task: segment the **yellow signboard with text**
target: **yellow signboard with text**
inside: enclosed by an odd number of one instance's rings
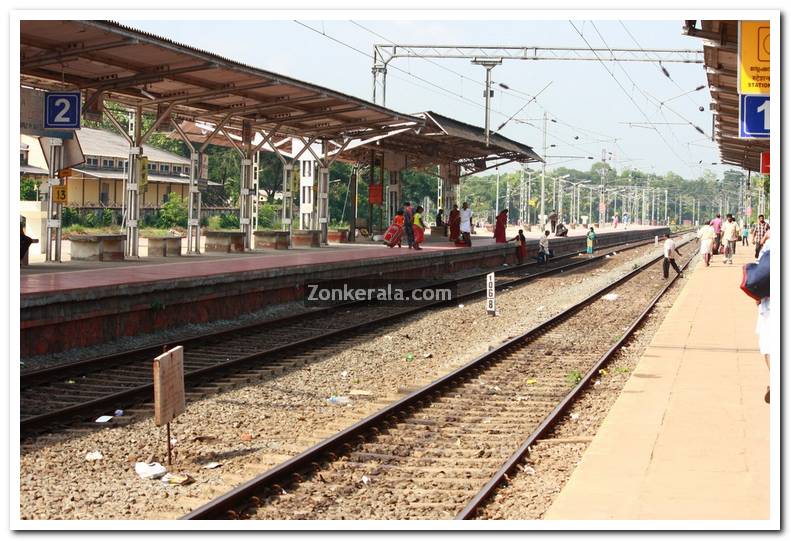
[[[738,94],[770,95],[770,21],[739,21],[738,56]]]

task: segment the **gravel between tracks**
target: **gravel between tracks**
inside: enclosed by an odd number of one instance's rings
[[[510,482],[499,489],[479,512],[478,519],[534,520],[542,518],[572,474],[594,436],[617,399],[645,350],[649,345],[683,286],[683,282],[678,282],[669,289],[630,340],[605,366],[606,374],[598,378],[602,384],[595,386],[588,386],[581,396],[577,398],[562,420],[530,449],[529,457],[521,462],[516,473],[510,476]],[[694,272],[697,261],[693,261],[684,273],[688,275]]]
[[[379,335],[367,334],[342,352],[266,380],[188,404],[187,412],[172,424],[177,454],[171,471],[187,471],[197,482],[187,486],[166,486],[158,481],[140,480],[134,472],[134,462],[155,456],[163,460],[164,434],[149,416],[123,427],[57,433],[28,442],[22,448],[21,464],[20,511],[22,519],[142,519],[175,518],[388,404],[410,390],[423,385],[486,351],[490,346],[502,342],[553,315],[657,254],[654,246],[633,250],[608,259],[597,269],[583,269],[529,283],[524,286],[498,294],[499,317],[495,320],[486,315],[483,300],[407,318],[402,324],[386,326]],[[326,399],[332,395],[350,396],[350,406],[330,405]],[[85,454],[97,450],[104,455],[99,461],[86,461]],[[202,469],[202,465],[213,460],[223,464],[218,469]],[[408,353],[414,354],[414,361],[405,360]]]

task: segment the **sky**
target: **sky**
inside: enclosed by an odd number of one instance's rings
[[[542,152],[542,114],[557,121],[548,123],[548,168],[563,166],[586,170],[605,153],[612,153],[612,165],[619,170],[632,167],[662,175],[670,170],[688,178],[697,178],[707,168],[719,176],[729,167],[719,165],[717,146],[710,139],[712,124],[705,71],[702,64],[664,63],[668,78],[657,62],[630,62],[506,60],[492,71],[495,92],[492,102],[491,124],[494,129],[513,116],[500,133]],[[123,20],[118,22],[242,62],[372,101],[372,52],[374,43],[445,45],[500,45],[552,47],[616,47],[642,49],[702,49],[701,40],[682,35],[682,20],[654,21],[625,20],[593,21],[539,20],[484,21],[320,20],[307,18],[299,20],[249,20],[245,21],[183,20]],[[407,114],[431,110],[474,125],[484,126],[485,111],[483,94],[485,70],[465,59],[398,58],[391,62],[387,78],[387,107]],[[498,82],[509,86],[507,91],[498,86]],[[697,132],[693,125],[700,127],[706,135]]]

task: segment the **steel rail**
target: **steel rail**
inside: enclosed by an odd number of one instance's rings
[[[617,287],[656,264],[664,256],[660,255],[598,290],[584,299],[522,334],[507,341],[490,351],[391,404],[371,415],[245,483],[214,499],[180,518],[180,520],[201,520],[222,518],[221,515],[230,512],[264,489],[282,483],[292,477],[299,479],[300,473],[308,469],[315,468],[321,457],[345,447],[350,448],[353,441],[365,441],[367,433],[376,426],[387,425],[390,418],[397,418],[405,414],[409,408],[448,387],[458,380],[466,378],[473,371],[485,366],[504,353],[563,321],[586,306],[594,302],[607,292]],[[680,246],[688,244],[693,241],[687,241]]]
[[[437,308],[486,293],[484,288],[480,288],[447,301],[439,301],[410,308],[349,326],[335,329],[299,340],[261,350],[249,355],[243,355],[186,373],[185,380],[193,388],[199,386],[201,378],[235,369],[240,369],[274,355],[284,355],[340,336],[422,311],[428,308]],[[80,415],[87,415],[106,408],[117,409],[140,400],[149,399],[153,394],[153,383],[149,383],[69,406],[22,419],[20,423],[20,434],[24,436],[37,432]],[[65,377],[84,367],[93,372],[99,369],[145,361],[145,351],[152,358],[160,353],[162,345],[135,350],[133,359],[126,359],[130,354],[116,354],[105,358],[101,357],[59,367],[54,367],[31,373],[39,382],[43,376],[51,380]],[[615,251],[623,251],[644,246],[654,241],[647,240],[634,243],[614,244],[607,247],[623,246],[617,250],[613,250],[561,266],[530,274],[497,285],[496,289],[500,290],[524,283],[537,278],[560,273],[604,259]],[[192,343],[198,343],[251,329],[286,323],[308,315],[315,315],[316,311],[248,325],[193,338]],[[484,272],[434,285],[435,287],[450,286],[478,279],[488,273]],[[516,270],[534,268],[534,264],[524,264],[505,269],[501,268],[494,271],[502,274]],[[578,251],[558,258],[559,260],[577,257]],[[345,303],[342,307],[364,304],[364,302]],[[333,307],[325,310],[336,310],[340,307]]]
[[[104,355],[25,372],[20,375],[20,384],[22,388],[60,379],[75,372],[81,373],[94,367],[106,368],[133,361],[128,357],[153,358],[161,353],[163,347],[177,342],[185,346],[198,342],[203,342],[213,339],[220,339],[231,334],[258,329],[262,326],[285,325],[306,317],[313,317],[318,314],[327,313],[356,305],[361,305],[365,301],[354,301],[348,303],[268,320],[261,322],[255,322],[205,334],[196,334],[161,342],[148,346],[126,350],[108,355]],[[614,243],[605,245],[601,248],[623,247],[618,251],[634,249],[649,244],[653,240],[647,239],[629,243]],[[451,285],[485,276],[489,272],[481,272],[474,275],[436,284],[436,286]],[[531,263],[513,266],[506,269],[498,269],[493,272],[504,273],[516,270],[533,268],[537,265]],[[555,262],[577,257],[578,251],[555,258]],[[597,261],[613,252],[609,252],[585,260],[585,264]],[[548,274],[543,271],[529,276],[536,277]],[[556,266],[549,271],[560,270]]]
[[[457,520],[465,520],[474,518],[479,510],[513,470],[517,465],[529,452],[530,447],[551,427],[560,420],[560,416],[564,413],[570,404],[579,396],[590,381],[598,372],[620,349],[627,342],[671,286],[675,283],[679,276],[677,273],[652,299],[645,308],[633,321],[618,341],[596,361],[589,371],[584,375],[580,381],[545,418],[537,428],[531,433],[520,447],[506,461],[503,465],[455,518]],[[682,266],[683,272],[694,258],[694,253]]]

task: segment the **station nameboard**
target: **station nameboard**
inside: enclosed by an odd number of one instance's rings
[[[739,21],[738,56],[738,82],[737,86],[739,94],[760,95],[770,95],[770,21]]]
[[[740,102],[739,111],[740,115],[739,130],[739,138],[744,139],[766,139],[770,137],[770,100],[769,96],[761,95],[740,95]]]

